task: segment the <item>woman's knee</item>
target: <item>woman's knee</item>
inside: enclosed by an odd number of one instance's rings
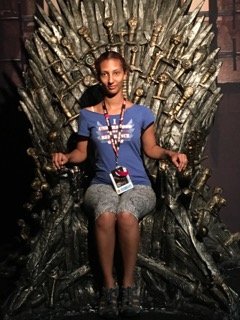
[[[115,227],[116,221],[116,214],[115,214],[111,212],[100,213],[96,218],[95,223],[96,228],[106,229],[106,230],[112,227]]]
[[[118,227],[123,228],[129,228],[129,229],[133,227],[134,226],[138,225],[138,219],[134,214],[127,212],[120,212],[122,213],[118,213],[116,217],[117,217],[117,223]]]

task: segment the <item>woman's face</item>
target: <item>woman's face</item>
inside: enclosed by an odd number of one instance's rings
[[[102,61],[100,65],[100,80],[102,84],[103,84],[106,91],[107,95],[114,96],[120,92],[122,91],[123,83],[126,78],[126,72],[124,72],[122,65],[120,60],[116,59],[109,59]]]

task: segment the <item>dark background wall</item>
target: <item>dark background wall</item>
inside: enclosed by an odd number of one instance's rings
[[[23,208],[23,204],[27,201],[31,188],[31,182],[34,175],[34,167],[25,150],[32,144],[29,133],[29,124],[24,114],[18,110],[18,99],[17,88],[22,82],[22,73],[25,67],[24,42],[26,38],[30,37],[34,29],[33,16],[37,2],[41,5],[43,1],[21,0],[1,0],[0,7],[0,41],[1,45],[0,56],[0,144],[1,154],[0,158],[1,192],[0,196],[1,208],[0,241],[5,243],[16,236],[18,229],[17,220],[22,217],[28,221],[27,214]],[[219,76],[223,97],[219,104],[219,108],[210,134],[206,151],[207,156],[206,165],[211,169],[212,173],[209,183],[212,187],[219,186],[223,188],[223,195],[227,201],[227,206],[220,211],[220,216],[232,232],[240,231],[240,155],[239,141],[240,113],[239,105],[240,97],[240,78],[238,77],[240,65],[239,60],[239,55],[235,55],[236,64],[232,66],[232,71],[227,68],[229,64],[224,63],[223,68],[226,77],[230,78],[228,72],[234,74],[234,82],[224,83],[224,73]],[[216,15],[219,8],[216,4],[222,5],[224,1],[210,2],[210,18],[212,17],[216,34],[215,46],[223,38],[227,39],[223,33],[222,38],[217,23]],[[239,30],[235,39],[239,47]],[[228,57],[223,56],[224,61],[228,61]],[[240,50],[236,48],[236,53]],[[229,59],[233,59],[230,54]]]
[[[36,8],[36,1],[28,0],[0,0],[0,67],[0,148],[1,152],[0,161],[1,192],[0,195],[1,211],[0,238],[1,242],[7,243],[15,237],[18,231],[17,220],[21,217],[28,218],[23,208],[23,204],[27,201],[30,191],[30,185],[33,177],[34,171],[33,165],[30,158],[26,155],[26,150],[31,144],[31,140],[28,132],[29,124],[24,113],[18,110],[19,100],[16,88],[22,84],[22,72],[24,71],[25,63],[24,41],[31,36],[34,29],[33,15]]]
[[[227,201],[226,205],[220,212],[222,219],[233,232],[240,231],[240,111],[239,107],[240,95],[240,84],[225,84],[221,86],[223,95],[217,112],[212,130],[210,134],[208,144],[206,150],[206,154],[208,157],[207,164],[212,171],[212,175],[209,181],[210,185],[215,186],[219,186],[223,188],[223,195]]]

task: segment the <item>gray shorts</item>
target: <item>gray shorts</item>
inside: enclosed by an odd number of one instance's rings
[[[150,186],[140,185],[135,185],[133,189],[128,190],[120,195],[118,195],[111,185],[99,184],[92,184],[87,190],[84,197],[84,204],[87,211],[88,212],[94,215],[96,220],[102,213],[107,213],[107,212],[116,214],[126,212],[133,214],[137,219],[140,219],[153,210],[156,204],[156,196],[154,191]]]

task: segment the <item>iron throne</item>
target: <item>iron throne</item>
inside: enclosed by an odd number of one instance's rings
[[[39,6],[36,16],[37,28],[31,39],[26,42],[28,57],[28,67],[25,73],[25,85],[19,89],[21,108],[31,123],[30,133],[33,146],[26,151],[34,160],[36,167],[35,179],[32,184],[32,196],[26,206],[33,220],[38,222],[38,230],[29,239],[30,250],[24,270],[16,289],[6,302],[6,319],[17,317],[25,312],[42,312],[46,310],[63,310],[67,312],[95,312],[100,279],[91,222],[82,208],[82,198],[91,174],[91,157],[81,166],[69,166],[59,172],[54,171],[51,162],[50,152],[70,150],[76,142],[77,120],[82,106],[91,104],[98,86],[95,76],[94,61],[103,51],[111,49],[120,52],[127,60],[130,66],[130,73],[125,88],[126,95],[134,102],[148,105],[156,116],[156,133],[159,144],[166,148],[187,153],[190,161],[187,170],[180,175],[168,161],[158,162],[144,158],[145,163],[151,177],[158,199],[156,209],[141,221],[141,244],[137,266],[137,278],[143,310],[182,312],[204,318],[236,320],[240,318],[238,293],[227,283],[227,270],[239,266],[239,234],[232,234],[221,221],[219,211],[225,203],[221,188],[217,187],[212,190],[207,182],[212,172],[204,166],[204,151],[221,95],[216,81],[220,66],[217,56],[219,49],[211,50],[211,42],[214,36],[208,22],[198,15],[201,5],[192,12],[188,12],[192,1],[162,0],[57,0],[57,5],[47,0],[48,14]],[[120,274],[122,270],[116,270],[116,275]]]

